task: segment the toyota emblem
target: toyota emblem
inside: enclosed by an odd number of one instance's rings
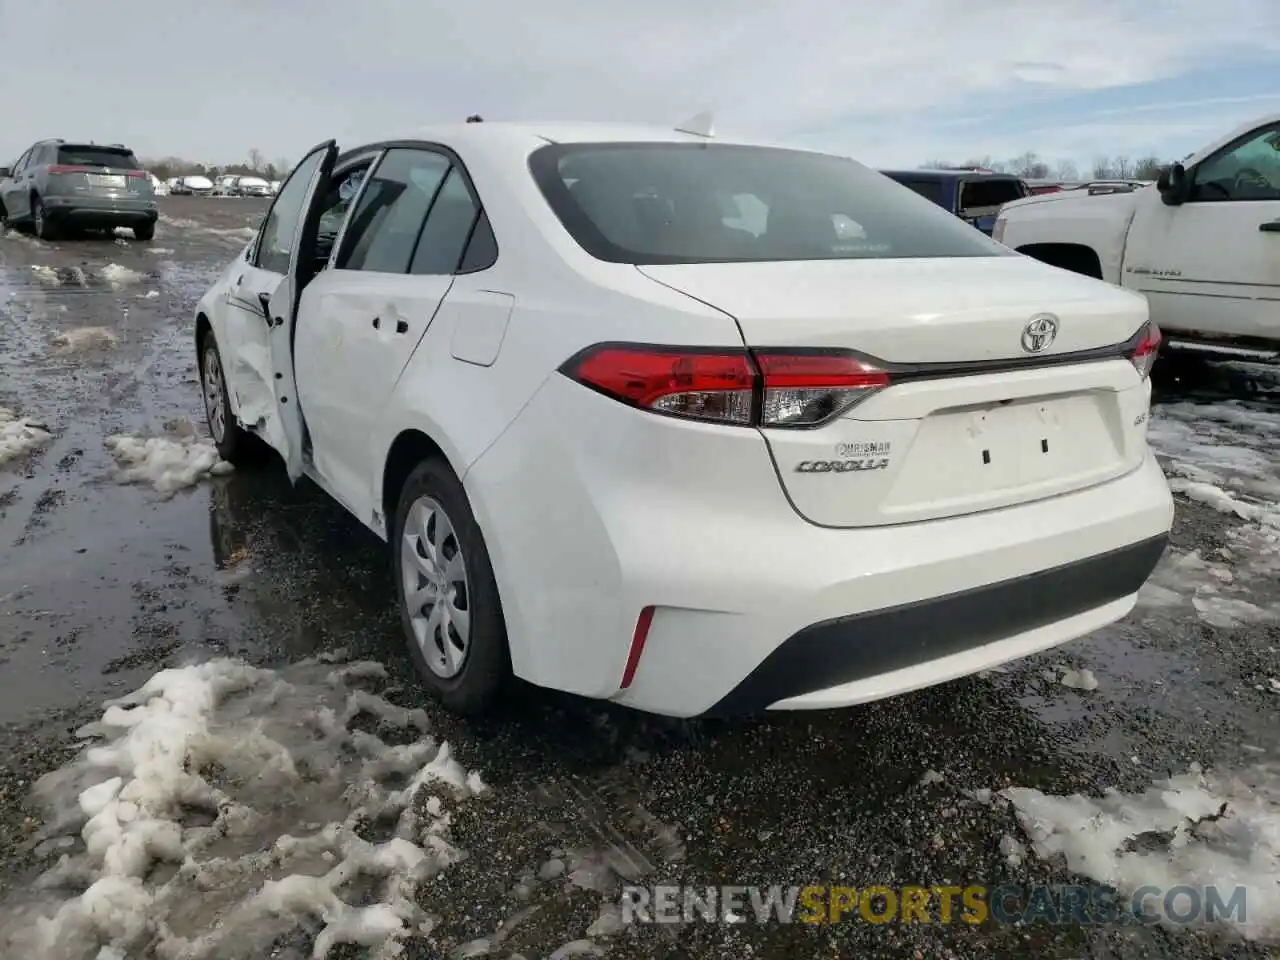
[[[1048,348],[1055,340],[1058,330],[1058,320],[1053,314],[1039,314],[1032,318],[1023,329],[1021,336],[1021,344],[1026,353],[1039,353]]]

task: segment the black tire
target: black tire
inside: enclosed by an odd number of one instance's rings
[[[143,242],[149,242],[154,238],[155,230],[155,223],[150,221],[145,223],[134,225],[133,230],[136,240]]]
[[[422,462],[411,472],[401,491],[390,536],[394,581],[403,630],[411,656],[426,686],[450,711],[473,717],[491,710],[511,678],[510,656],[502,607],[487,548],[462,484],[443,458],[433,457]],[[466,609],[469,615],[468,644],[460,669],[448,679],[432,669],[418,643],[406,597],[403,548],[410,512],[415,503],[422,497],[432,498],[443,510],[453,528],[456,547],[449,555],[447,542],[443,545],[447,556],[461,552],[466,584]]]
[[[261,460],[261,445],[256,437],[243,429],[236,421],[230,406],[222,359],[213,335],[209,331],[200,342],[199,372],[201,392],[205,407],[207,424],[220,457],[238,468],[255,464]],[[213,409],[216,404],[222,411],[222,435],[220,439]],[[214,385],[207,381],[211,369],[209,359],[211,355],[214,361],[212,370],[216,372],[216,398],[214,394]]]
[[[59,226],[48,218],[42,200],[37,196],[33,196],[31,202],[31,215],[33,231],[38,238],[44,241],[56,241],[60,235]]]

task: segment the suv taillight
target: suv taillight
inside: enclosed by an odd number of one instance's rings
[[[52,164],[47,169],[48,174],[65,174],[88,173],[94,171],[91,167],[80,165]]]
[[[1135,339],[1137,343],[1130,354],[1130,359],[1144,381],[1149,377],[1157,357],[1162,340],[1162,334],[1157,324],[1153,322],[1147,322]]]
[[[887,372],[844,350],[766,349],[752,351],[711,348],[674,348],[629,344],[604,344],[589,348],[568,361],[560,371],[585,386],[634,407],[680,418],[731,425],[794,428],[812,427],[825,423],[891,382]]]

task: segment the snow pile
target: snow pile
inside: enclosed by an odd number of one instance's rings
[[[57,285],[61,282],[58,273],[54,268],[46,265],[32,265],[30,268],[36,279],[43,283],[50,285]]]
[[[160,672],[136,692],[109,704],[102,718],[79,732],[98,739],[74,761],[37,782],[34,794],[49,813],[37,850],[61,854],[18,903],[0,907],[0,955],[58,960],[100,960],[105,957],[154,957],[158,960],[259,960],[264,957],[324,958],[340,943],[364,946],[372,958],[400,957],[403,937],[429,931],[433,923],[414,902],[418,888],[464,855],[449,843],[447,803],[461,802],[485,789],[478,775],[462,769],[446,744],[429,738],[424,711],[401,708],[359,685],[386,680],[381,664],[366,662],[339,667],[311,660],[274,673],[226,659]]]
[[[1141,605],[1159,607],[1191,606],[1205,623],[1226,628],[1272,619],[1280,615],[1274,604],[1265,609],[1245,598],[1251,594],[1256,601],[1260,584],[1264,597],[1280,578],[1280,417],[1271,411],[1241,403],[1204,404],[1176,403],[1158,407],[1150,426],[1150,444],[1163,457],[1171,488],[1178,494],[1245,521],[1227,532],[1227,545],[1210,554],[1170,552],[1139,596]]]
[[[46,426],[26,418],[18,418],[14,412],[8,408],[0,407],[0,464],[24,455],[48,442],[52,438]]]
[[[106,444],[120,468],[116,477],[123,483],[147,483],[163,494],[170,495],[179,490],[193,486],[206,476],[216,476],[230,473],[233,468],[231,464],[221,460],[215,446],[194,436],[140,438],[128,435],[118,435],[107,438]]]
[[[144,275],[136,271],[114,263],[109,263],[98,272],[101,277],[112,289],[118,290],[126,286],[142,280]]]
[[[52,337],[51,342],[54,346],[69,352],[99,348],[106,348],[115,346],[118,341],[117,337],[112,328],[98,326],[77,328],[60,333]]]
[[[1280,936],[1280,771],[1261,767],[1239,775],[1203,773],[1194,763],[1189,773],[1158,783],[1142,795],[1126,795],[1112,789],[1099,798],[1051,796],[1029,788],[1009,788],[1000,794],[1014,805],[1018,819],[1037,857],[1063,856],[1069,870],[1129,895],[1148,885],[1165,891],[1182,884],[1202,890],[1215,884],[1225,904],[1237,886],[1246,887],[1247,911],[1238,931],[1251,940]],[[1159,911],[1159,896],[1146,901],[1148,911]]]

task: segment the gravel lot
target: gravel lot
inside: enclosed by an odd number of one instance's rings
[[[500,718],[463,725],[421,700],[402,650],[383,547],[312,486],[289,487],[281,468],[213,477],[170,470],[159,488],[119,462],[148,437],[191,454],[204,431],[192,346],[192,306],[263,215],[260,201],[168,197],[152,244],[121,237],[47,244],[14,232],[0,235],[0,409],[0,564],[0,955],[59,959],[308,957],[601,956],[634,958],[1275,957],[1280,903],[1280,369],[1162,363],[1151,436],[1180,494],[1172,547],[1127,621],[1044,656],[939,688],[848,711],[728,723],[663,721],[541,691],[523,690]],[[1249,886],[1245,925],[870,923],[854,917],[835,925],[688,922],[618,926],[615,910],[622,881],[646,884],[896,886],[1109,883],[1126,895],[1144,883]],[[160,703],[135,730],[105,730],[116,754],[85,755],[74,733],[163,669],[230,657],[230,661],[160,676]],[[388,938],[388,915],[413,925],[409,936]],[[108,782],[113,764],[127,783],[117,796]]]

